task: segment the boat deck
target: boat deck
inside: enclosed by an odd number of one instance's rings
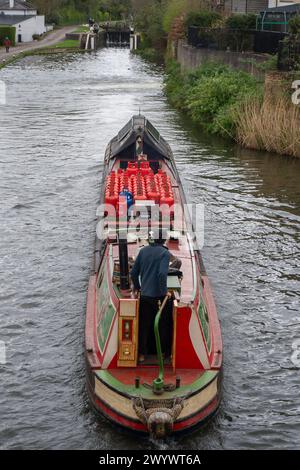
[[[151,384],[158,374],[157,366],[145,366],[143,365],[136,368],[128,368],[110,369],[109,372],[114,378],[125,385],[133,385],[137,376],[141,378],[141,383],[145,382]],[[176,383],[176,377],[180,377],[182,387],[183,386],[187,386],[199,379],[200,379],[205,372],[204,370],[190,369],[177,369],[175,373],[171,367],[165,366],[164,373],[164,377],[165,383]]]

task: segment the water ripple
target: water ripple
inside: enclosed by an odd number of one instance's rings
[[[27,58],[2,70],[0,76],[7,84],[8,107],[0,109],[0,185],[1,205],[0,274],[1,340],[6,342],[8,364],[0,366],[1,382],[0,405],[0,447],[7,449],[64,449],[68,448],[93,449],[242,449],[299,448],[299,369],[291,362],[292,342],[300,338],[299,305],[300,162],[283,157],[242,150],[221,140],[202,135],[170,108],[162,92],[162,72],[124,50],[104,49],[95,54]],[[100,194],[100,180],[106,144],[139,108],[156,124],[173,148],[189,202],[205,203],[205,245],[203,254],[214,288],[222,325],[225,350],[223,402],[218,416],[195,435],[177,441],[173,438],[162,444],[146,439],[137,440],[119,433],[103,419],[96,419],[89,406],[85,391],[83,350],[85,295],[92,260],[95,228],[95,213]]]

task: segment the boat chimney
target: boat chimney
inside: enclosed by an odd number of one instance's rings
[[[120,238],[119,236],[119,252],[120,274],[120,288],[121,291],[123,295],[130,294],[129,269],[128,256],[128,251],[127,238],[125,238],[121,236]]]

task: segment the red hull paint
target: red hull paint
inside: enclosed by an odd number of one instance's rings
[[[140,422],[128,418],[119,414],[99,399],[94,396],[92,400],[95,410],[101,414],[113,423],[126,429],[129,431],[133,431],[145,434],[148,434],[147,426]],[[216,396],[206,407],[194,415],[185,419],[175,422],[173,430],[173,433],[177,433],[186,432],[194,430],[202,425],[217,412],[219,406],[220,400],[219,396]]]
[[[138,418],[135,420],[130,417],[125,416],[119,413],[118,412],[96,396],[94,392],[94,382],[95,378],[92,370],[90,370],[90,376],[87,374],[87,389],[90,400],[94,408],[97,412],[116,425],[128,431],[136,432],[144,434],[148,434],[147,426],[140,422]],[[206,423],[218,410],[220,403],[221,395],[222,375],[221,370],[218,380],[217,393],[213,399],[204,407],[200,409],[194,414],[183,419],[179,419],[174,423],[173,433],[186,433],[194,431]],[[186,378],[192,373],[191,380],[195,378],[193,371],[190,370]],[[117,370],[116,370],[115,378],[121,378]],[[152,376],[151,372],[146,373],[146,375]],[[170,372],[168,375],[173,376]],[[87,364],[87,372],[89,369]]]
[[[176,368],[185,368],[187,363],[189,364],[189,368],[199,370],[199,360],[189,336],[189,325],[192,313],[191,309],[188,307],[178,309],[177,322],[177,331],[181,334],[177,334],[176,341],[176,351],[180,351],[180,354],[177,354],[176,361]]]

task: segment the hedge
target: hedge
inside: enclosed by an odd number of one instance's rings
[[[3,42],[6,37],[8,37],[11,41],[12,45],[15,46],[16,30],[16,28],[15,27],[5,26],[1,26],[0,24],[0,45],[3,45]]]

